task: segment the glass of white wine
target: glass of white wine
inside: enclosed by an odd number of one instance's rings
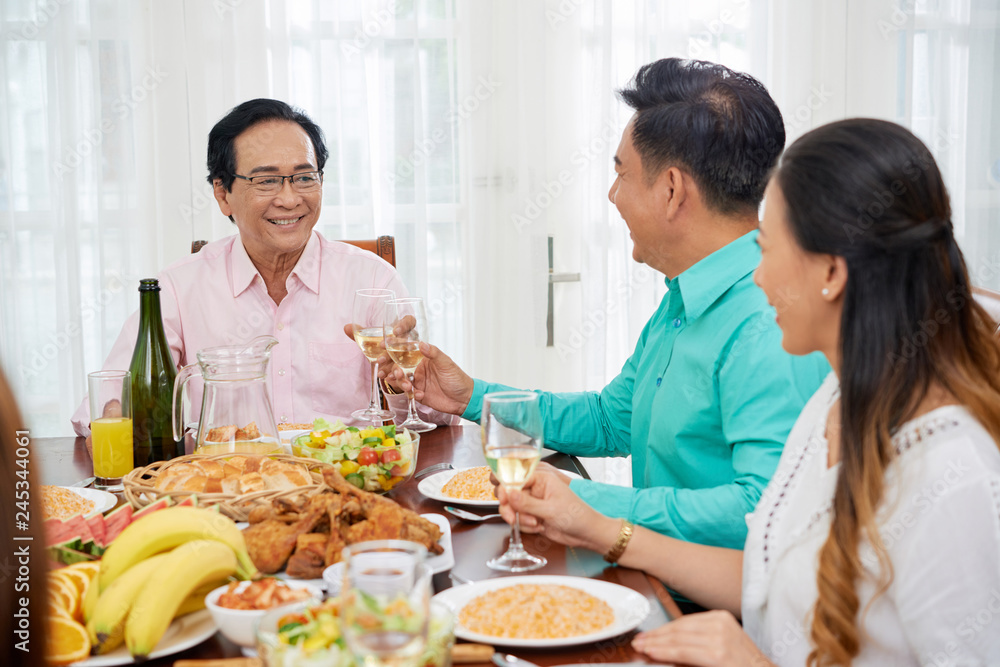
[[[341,617],[344,637],[358,664],[367,667],[417,665],[422,656],[428,635],[432,570],[426,563],[426,550],[421,544],[400,540],[380,540],[353,544],[342,550],[345,563],[341,599]]]
[[[494,474],[505,489],[521,489],[531,477],[539,461],[544,441],[543,425],[538,394],[524,391],[492,392],[484,396],[480,420],[485,458]],[[533,570],[545,566],[548,561],[543,557],[530,554],[524,548],[521,540],[519,514],[516,514],[507,551],[502,555],[487,562],[489,568],[507,572],[520,572]]]
[[[384,326],[385,338],[385,347],[390,357],[404,372],[412,384],[415,370],[422,360],[423,356],[418,344],[427,337],[427,319],[423,299],[418,297],[408,297],[386,301]],[[416,432],[425,432],[435,429],[436,425],[422,420],[417,413],[415,400],[412,391],[408,395],[408,412],[406,420],[397,426]]]
[[[392,290],[382,289],[360,289],[355,292],[352,323],[354,338],[371,364],[372,378],[370,401],[367,408],[354,411],[352,417],[375,424],[392,418],[394,413],[381,408],[378,389],[377,360],[381,354],[384,339],[383,324],[385,316],[385,304],[396,297]]]

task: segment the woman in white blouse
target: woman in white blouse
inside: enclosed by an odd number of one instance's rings
[[[1000,351],[991,320],[972,298],[967,268],[953,236],[948,195],[930,151],[906,129],[885,121],[857,119],[830,124],[804,135],[788,149],[769,186],[758,239],[763,257],[754,277],[776,310],[785,348],[791,354],[824,353],[834,371],[808,403],[791,432],[775,474],[748,521],[749,533],[743,552],[685,543],[598,514],[577,499],[556,473],[541,471],[524,493],[500,494],[506,518],[519,509],[524,529],[601,552],[624,565],[645,569],[679,592],[716,611],[686,616],[634,638],[633,646],[657,660],[696,665],[1000,665]]]

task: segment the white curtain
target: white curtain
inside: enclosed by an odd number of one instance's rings
[[[789,141],[823,122],[854,115],[880,116],[909,125],[933,147],[951,190],[956,222],[976,283],[1000,288],[1000,239],[994,225],[1000,208],[1000,138],[996,129],[999,0],[697,0],[372,0],[336,3],[319,0],[5,0],[0,9],[0,357],[36,436],[68,434],[68,417],[84,392],[86,372],[98,368],[125,318],[137,305],[136,282],[188,253],[192,240],[212,240],[235,231],[219,212],[204,179],[206,133],[226,110],[253,96],[277,97],[302,108],[324,128],[330,150],[320,231],[330,239],[396,235],[399,267],[412,292],[428,297],[436,341],[471,372],[488,379],[557,390],[599,389],[616,374],[662,294],[662,277],[633,263],[627,230],[605,195],[612,179],[612,157],[630,111],[613,96],[642,64],[668,55],[713,60],[752,74],[767,84],[785,115]],[[556,272],[580,272],[580,281],[554,287],[554,346],[545,348],[545,239],[553,235]],[[627,480],[627,465],[594,470],[604,478]]]
[[[86,372],[99,368],[126,316],[137,307],[137,283],[190,252],[192,240],[212,240],[235,233],[235,227],[219,212],[205,178],[206,137],[211,127],[230,107],[253,97],[277,97],[303,109],[325,129],[330,155],[326,168],[323,214],[317,229],[329,238],[369,238],[386,233],[396,237],[398,267],[412,293],[425,295],[436,340],[462,361],[463,263],[457,141],[447,126],[429,146],[420,146],[426,117],[441,115],[456,97],[456,26],[454,1],[375,0],[363,2],[232,0],[11,0],[0,8],[0,97],[0,357],[36,436],[71,434],[68,418],[86,390]]]

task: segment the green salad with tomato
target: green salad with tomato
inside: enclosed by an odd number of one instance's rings
[[[331,598],[318,605],[309,606],[301,611],[288,613],[277,620],[277,635],[261,633],[259,648],[260,655],[266,659],[267,664],[279,667],[345,667],[355,664],[342,635],[339,616],[339,602],[337,598]]]
[[[395,425],[361,429],[347,426],[338,420],[332,424],[324,419],[320,418],[315,420],[312,431],[294,438],[291,444],[294,455],[311,458],[334,465],[349,483],[368,491],[387,492],[412,475],[417,453],[417,442],[406,429],[397,432]]]

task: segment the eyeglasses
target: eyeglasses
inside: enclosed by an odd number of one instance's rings
[[[260,194],[271,195],[278,194],[282,189],[286,178],[290,181],[292,188],[295,192],[309,192],[317,190],[321,187],[323,171],[302,172],[287,176],[270,174],[250,177],[234,174],[235,177],[248,181],[251,187]]]

